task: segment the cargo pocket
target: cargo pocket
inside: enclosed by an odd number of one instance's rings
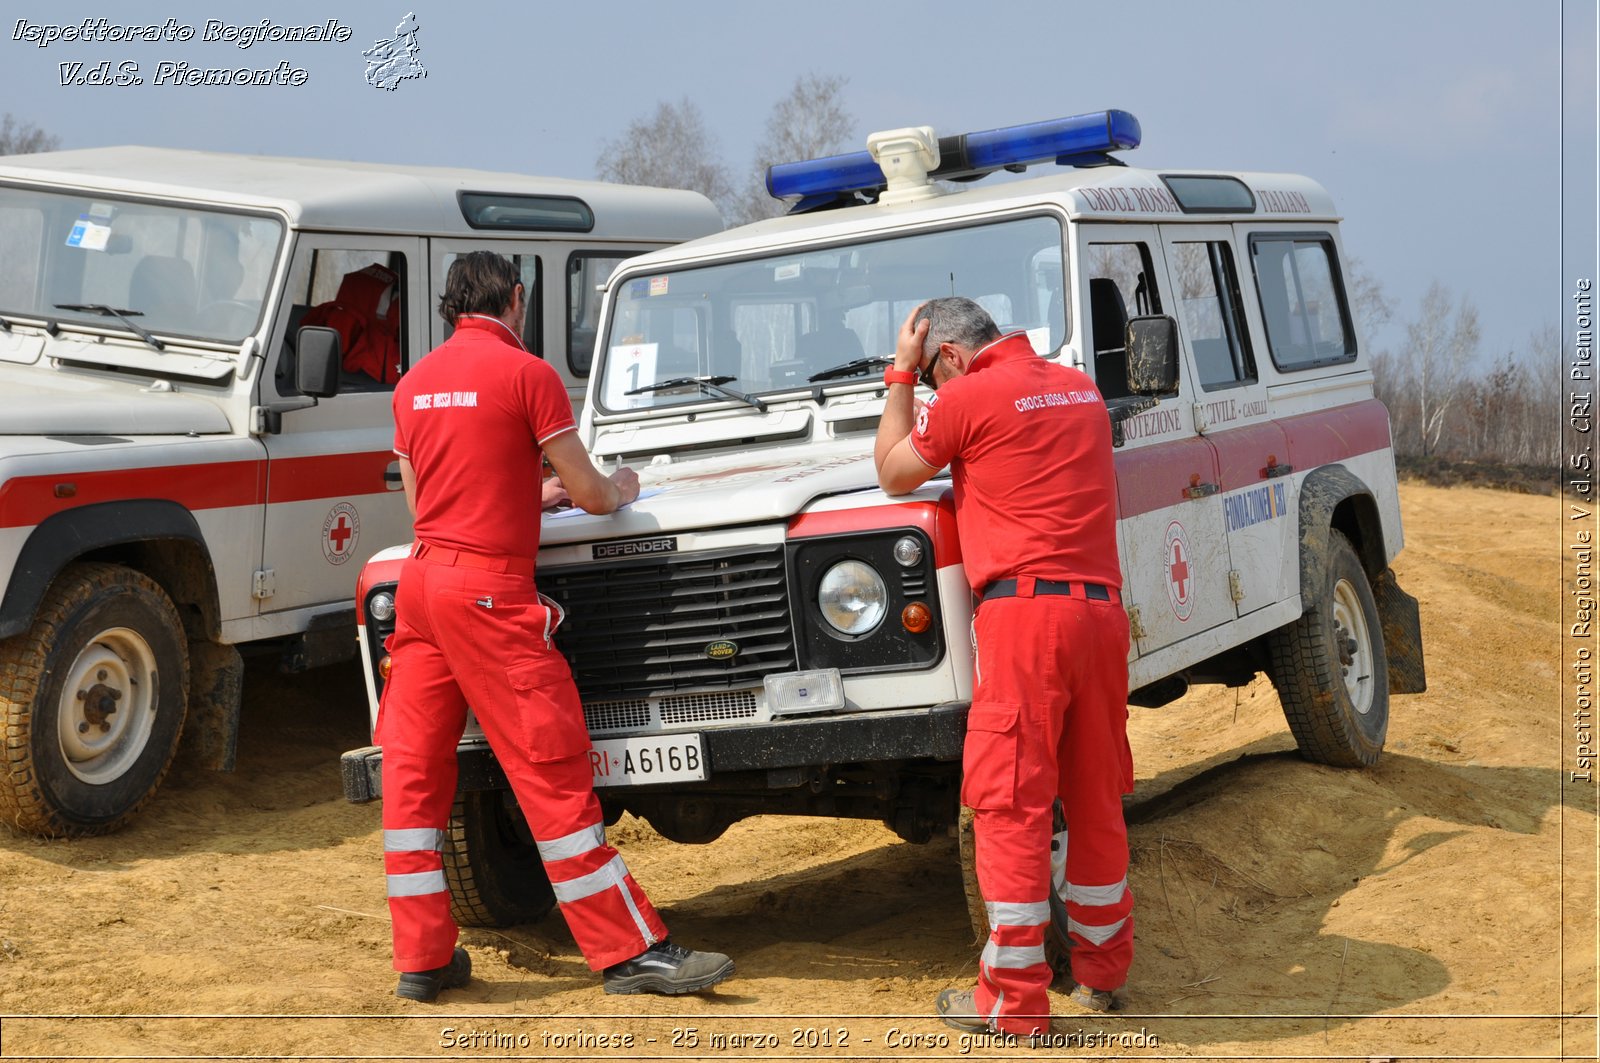
[[[519,718],[515,733],[521,737],[528,759],[534,762],[551,762],[587,754],[592,746],[580,701],[567,664],[559,654],[551,653],[548,659],[518,662],[508,667],[507,674],[516,701]]]
[[[963,762],[961,800],[964,805],[979,810],[1010,809],[1016,806],[1019,707],[1012,703],[973,704],[968,713]]]

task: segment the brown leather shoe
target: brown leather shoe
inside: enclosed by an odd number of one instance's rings
[[[941,991],[937,998],[936,1009],[939,1016],[946,1025],[965,1032],[981,1032],[998,1033],[997,1029],[984,1017],[979,1014],[975,1002],[975,990],[970,988],[964,990],[948,989]]]
[[[1079,982],[1068,995],[1068,1000],[1079,1007],[1092,1012],[1102,1013],[1118,1010],[1119,1006],[1112,991],[1095,989]]]

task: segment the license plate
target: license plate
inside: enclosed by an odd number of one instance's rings
[[[592,744],[590,757],[594,787],[698,781],[706,779],[706,760],[701,733],[685,733],[662,736],[596,740]]]

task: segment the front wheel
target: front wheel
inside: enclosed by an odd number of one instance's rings
[[[466,791],[456,795],[443,854],[445,876],[450,890],[453,915],[461,926],[502,927],[537,922],[553,908],[555,897],[533,839],[520,812],[510,794],[497,791]]]
[[[28,632],[0,643],[0,714],[6,733],[0,753],[0,817],[21,830],[47,836],[81,836],[107,833],[125,824],[155,792],[176,752],[186,710],[188,678],[187,645],[175,607],[160,586],[140,573],[114,564],[88,563],[68,566],[49,589]]]
[[[1310,602],[1300,618],[1273,633],[1268,640],[1272,678],[1301,755],[1310,760],[1339,767],[1371,766],[1377,761],[1386,737],[1389,707],[1386,657],[1381,624],[1367,575],[1348,539],[1339,530],[1330,530],[1320,586],[1302,588]]]

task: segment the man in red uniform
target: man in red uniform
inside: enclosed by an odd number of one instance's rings
[[[415,546],[398,585],[397,626],[390,645],[393,667],[381,704],[375,739],[382,745],[384,850],[399,997],[426,1001],[470,979],[470,959],[457,940],[440,854],[457,782],[456,748],[470,704],[519,802],[572,935],[609,993],[688,993],[708,988],[732,974],[733,962],[722,954],[695,952],[669,942],[661,919],[605,837],[602,810],[592,788],[589,735],[570,668],[551,640],[563,610],[536,591],[534,577],[540,530],[542,456],[547,456],[573,503],[592,513],[608,513],[638,497],[638,476],[626,468],[605,477],[594,467],[576,434],[567,394],[554,368],[528,353],[519,339],[526,298],[514,265],[498,254],[474,251],[451,264],[439,310],[455,334],[402,377],[394,393],[395,447],[415,529]]]
[[[1052,887],[1068,912],[1074,1003],[1101,1012],[1114,1006],[1112,992],[1125,984],[1132,956],[1132,897],[1127,887],[1128,849],[1120,796],[1132,789],[1132,763],[1126,736],[1128,619],[1120,604],[1114,475],[1109,418],[1092,380],[1080,371],[1039,358],[1023,332],[1002,336],[987,313],[970,299],[935,298],[912,311],[900,330],[875,452],[880,483],[890,494],[910,491],[949,464],[966,573],[981,601],[974,624],[976,690],[968,717],[961,801],[975,810],[976,870],[992,932],[980,959],[977,988],[940,993],[938,1012],[956,1028],[1023,1034],[1048,1029],[1050,969],[1044,956]],[[937,393],[918,411],[912,403],[917,370]],[[1052,837],[1054,801],[1062,799],[1067,830]]]

